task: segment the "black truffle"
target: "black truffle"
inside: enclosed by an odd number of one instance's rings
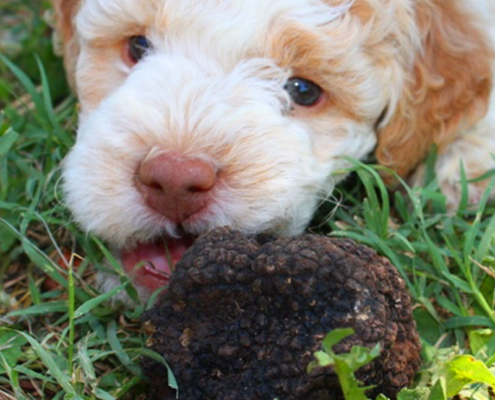
[[[400,276],[387,259],[378,256],[373,250],[346,239],[335,239],[313,235],[304,235],[290,238],[248,237],[222,227],[200,238],[177,265],[169,289],[154,308],[142,317],[151,334],[150,347],[164,356],[174,372],[180,387],[180,398],[184,400],[308,400],[341,399],[342,395],[333,368],[320,368],[308,374],[306,368],[327,333],[335,328],[350,327],[357,332],[336,346],[337,353],[350,351],[353,345],[373,347],[379,342],[382,350],[378,358],[358,371],[357,377],[368,385],[377,385],[370,395],[382,393],[394,399],[400,389],[410,383],[420,363],[420,345],[410,306],[410,297]],[[146,358],[142,364],[151,381],[150,400],[174,399],[176,394],[168,388],[165,368]]]

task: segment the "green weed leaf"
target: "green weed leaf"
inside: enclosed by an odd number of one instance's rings
[[[447,384],[447,396],[451,397],[456,395],[467,385],[475,383],[483,383],[495,387],[495,376],[482,361],[477,360],[473,357],[468,355],[454,357],[451,361],[448,361],[445,365],[445,377]]]
[[[322,347],[325,352],[329,354],[333,354],[333,347],[344,339],[354,334],[356,332],[351,328],[346,328],[342,329],[336,329],[326,335],[326,336],[322,342]]]
[[[489,345],[495,337],[495,331],[488,329],[482,329],[469,332],[469,342],[472,353],[476,355],[485,351],[486,351],[485,355],[486,354],[495,354],[492,352],[488,353],[488,347]]]
[[[18,138],[19,138],[19,134],[10,128],[4,135],[0,136],[0,160],[6,155],[7,155]]]
[[[68,310],[67,301],[55,301],[53,302],[48,302],[37,305],[32,306],[28,308],[14,311],[10,312],[6,317],[24,317],[33,316],[46,315],[52,313],[66,313]]]
[[[397,400],[429,400],[430,393],[430,389],[426,387],[419,387],[415,389],[403,389],[398,395]]]
[[[27,341],[24,337],[17,333],[9,331],[4,331],[0,330],[0,352],[3,356],[6,363],[9,367],[14,367],[23,354],[22,346],[26,344]],[[5,367],[0,362],[0,374],[4,374],[6,371]]]
[[[433,387],[431,391],[431,393],[428,399],[429,400],[447,400],[447,392],[445,379],[441,378],[436,383]]]
[[[355,345],[348,354],[335,354],[333,350],[334,346],[344,339],[354,334],[354,329],[345,328],[343,329],[337,329],[329,333],[322,342],[323,351],[316,352],[314,355],[316,360],[311,363],[308,367],[309,374],[316,368],[333,366],[346,400],[369,400],[364,393],[373,387],[363,387],[361,383],[355,378],[354,373],[363,366],[368,364],[381,353],[379,343],[372,349]]]

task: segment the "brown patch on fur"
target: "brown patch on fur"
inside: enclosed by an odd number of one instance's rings
[[[66,41],[71,39],[74,33],[72,19],[76,12],[78,6],[81,0],[53,0],[53,6],[56,13],[57,19],[57,28],[62,36],[63,40]]]
[[[314,118],[320,116],[328,115],[331,110],[338,110],[350,119],[359,120],[360,116],[356,115],[354,105],[357,99],[351,89],[344,91],[334,86],[336,83],[346,81],[341,72],[334,72],[333,62],[338,63],[338,60],[333,61],[328,58],[326,46],[317,32],[309,31],[300,27],[296,23],[285,24],[277,29],[273,29],[267,41],[270,47],[268,53],[277,63],[280,67],[293,71],[292,76],[307,79],[319,85],[325,91],[326,100],[323,106],[313,109],[309,108],[298,116]],[[347,83],[353,80],[348,78]]]
[[[427,0],[417,2],[417,23],[423,36],[423,52],[419,54],[410,78],[410,82],[405,88],[395,114],[390,122],[379,134],[376,155],[380,163],[393,169],[401,176],[406,176],[424,159],[432,144],[438,145],[440,150],[455,140],[459,130],[477,122],[486,114],[493,77],[492,65],[494,54],[489,45],[488,40],[476,26],[471,16],[460,11],[453,0]]]
[[[109,43],[106,47],[99,47],[90,45],[86,48],[84,63],[79,67],[77,85],[79,100],[85,109],[95,109],[99,104],[108,94],[122,83],[126,76],[125,71],[118,69],[117,65],[120,61],[122,43]]]
[[[372,20],[373,17],[376,16],[376,9],[371,5],[369,0],[354,0],[351,5],[349,10],[351,14],[359,19],[362,23],[366,23]],[[344,6],[348,4],[350,0],[324,0],[322,1],[332,7]]]
[[[75,66],[79,52],[79,47],[74,37],[74,32],[73,19],[76,14],[80,4],[81,0],[52,0],[54,9],[56,14],[56,27],[58,32],[62,39],[64,51],[64,62],[68,77],[69,82],[72,88],[75,89]]]
[[[358,0],[351,5],[350,11],[353,15],[359,18],[363,22],[361,23],[366,23],[372,20],[372,19],[376,14],[376,10],[370,5],[368,1]]]

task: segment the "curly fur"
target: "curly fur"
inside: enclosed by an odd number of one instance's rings
[[[64,164],[66,200],[82,227],[101,236],[118,248],[161,235],[177,236],[177,226],[147,207],[133,183],[138,165],[151,151],[172,151],[209,160],[221,173],[221,182],[215,187],[214,200],[204,215],[183,225],[185,231],[195,235],[224,224],[245,232],[270,231],[282,236],[302,233],[322,197],[327,198],[343,175],[336,173],[349,165],[344,156],[363,159],[374,152],[379,162],[420,183],[422,162],[433,143],[439,147],[438,179],[452,206],[458,201],[459,161],[463,161],[470,178],[495,167],[491,154],[495,152],[495,105],[490,100],[493,79],[495,34],[491,24],[495,11],[489,0],[214,0],[54,0],[58,23],[64,43],[67,72],[82,105],[77,142]],[[316,110],[293,108],[283,85],[291,75],[311,79],[325,90],[328,102]],[[131,69],[121,58],[122,47],[131,35],[146,35],[153,44],[153,51]],[[469,189],[474,202],[479,196],[483,182]]]

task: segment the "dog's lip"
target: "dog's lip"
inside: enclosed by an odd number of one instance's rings
[[[138,242],[130,248],[120,252],[120,259],[124,270],[133,280],[137,285],[153,291],[167,284],[174,271],[175,264],[180,261],[186,250],[193,244],[196,237],[190,236],[184,236],[179,238],[173,238],[161,237],[156,240],[147,242]]]

